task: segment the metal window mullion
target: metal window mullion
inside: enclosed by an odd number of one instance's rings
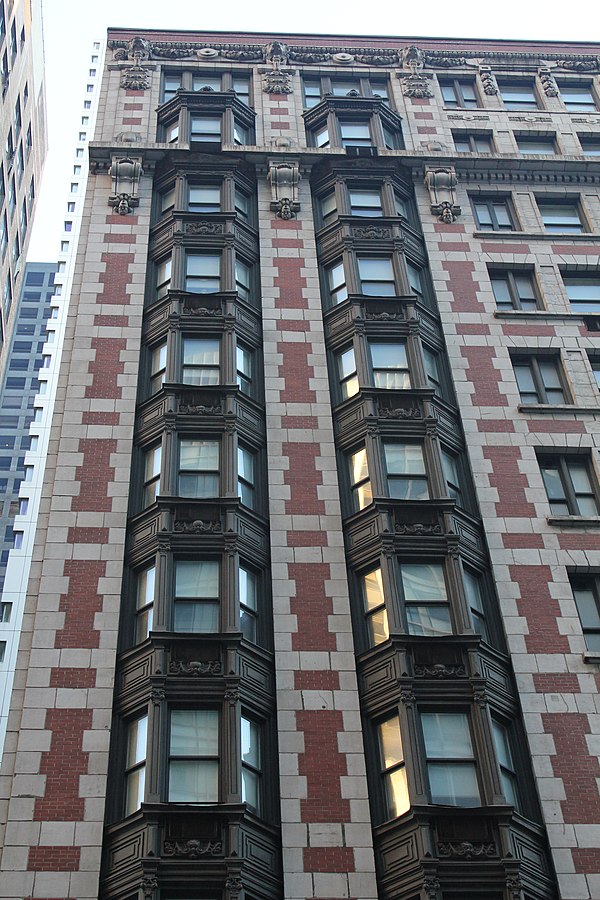
[[[573,484],[567,459],[563,456],[558,458],[558,467],[562,485],[570,515],[579,515],[579,507],[576,493]]]

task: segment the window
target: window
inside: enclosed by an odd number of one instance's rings
[[[380,758],[380,770],[384,785],[388,814],[390,818],[394,818],[408,811],[410,807],[402,739],[400,727],[400,721],[398,716],[394,716],[378,724],[377,728]]]
[[[129,815],[139,809],[144,799],[148,716],[145,715],[130,723],[127,730],[127,741],[125,779],[125,815]]]
[[[500,92],[505,108],[509,110],[534,110],[538,109],[538,104],[535,92],[534,83],[526,81],[519,81],[515,82],[498,80],[498,84]]]
[[[554,137],[528,135],[526,136],[516,136],[517,147],[519,152],[526,155],[551,155],[556,154],[556,143]]]
[[[469,79],[439,79],[440,86],[445,107],[455,108],[457,107],[468,108],[474,108],[479,105],[474,81]]]
[[[350,455],[349,459],[351,494],[353,501],[353,508],[356,510],[362,510],[372,502],[373,498],[371,483],[369,476],[367,456],[365,447]]]
[[[472,202],[477,228],[483,230],[491,230],[498,231],[515,229],[515,221],[509,199],[505,197],[489,197],[479,196],[472,198]]]
[[[191,142],[214,143],[220,143],[221,139],[221,117],[191,116],[190,138]]]
[[[560,201],[538,200],[538,207],[544,226],[546,232],[551,233],[581,233],[588,230],[583,224],[578,203],[575,201]]]
[[[571,585],[586,644],[587,650],[593,653],[600,653],[600,586],[598,576],[571,576]]]
[[[245,301],[249,301],[251,294],[251,268],[241,260],[238,258],[235,262],[235,283],[237,292],[239,298]]]
[[[175,121],[165,126],[165,141],[168,143],[175,143],[179,141],[179,121]]]
[[[596,386],[600,391],[600,358],[590,357],[590,364],[592,371],[593,376],[596,384]]]
[[[63,225],[65,233],[66,232],[71,232],[72,230],[72,221],[64,221],[64,225]]]
[[[599,516],[599,511],[590,469],[589,460],[581,456],[556,455],[550,456],[541,455],[539,461],[541,472],[549,502],[552,515],[563,516]]]
[[[570,112],[595,112],[597,108],[593,91],[591,84],[574,84],[566,82],[559,85],[561,98],[566,108]]]
[[[463,580],[467,602],[469,607],[472,626],[474,631],[481,636],[484,640],[489,641],[489,637],[483,601],[482,592],[481,578],[468,568],[463,567]]]
[[[449,606],[442,565],[433,563],[402,563],[400,568],[406,616],[409,634],[434,637],[452,633]]]
[[[410,292],[414,293],[419,300],[423,301],[423,285],[422,270],[414,265],[408,260],[406,262],[406,267]]]
[[[144,508],[148,507],[156,501],[160,488],[160,475],[162,455],[162,448],[160,444],[147,451],[145,455],[144,472],[143,503]]]
[[[465,132],[454,132],[453,136],[456,152],[473,153],[490,153],[494,152],[491,135]]]
[[[250,197],[238,188],[235,186],[234,195],[234,208],[236,213],[239,218],[247,222],[250,221],[251,215]]]
[[[219,563],[215,560],[196,560],[177,560],[175,564],[175,594],[173,616],[173,627],[176,632],[193,633],[217,633],[219,629]]]
[[[151,394],[153,395],[160,390],[164,383],[165,379],[167,356],[167,343],[165,342],[152,349],[151,356],[151,372],[150,376]]]
[[[340,386],[343,399],[347,399],[358,394],[359,388],[354,350],[352,347],[337,356],[337,367]]]
[[[173,211],[175,204],[175,186],[163,191],[159,195],[159,211],[161,216],[165,215]]]
[[[447,712],[429,712],[421,714],[421,719],[427,764],[431,802],[439,804],[459,806],[479,806],[480,800],[472,743],[470,734],[468,717],[465,713]]]
[[[216,185],[207,185],[205,186],[190,186],[188,192],[188,211],[203,214],[218,212],[221,210],[221,195],[220,186]]]
[[[314,130],[312,134],[314,142],[314,146],[318,148],[327,148],[330,144],[329,131],[327,126],[324,126],[315,130]]]
[[[388,390],[411,390],[410,374],[406,352],[406,344],[403,340],[393,344],[383,344],[373,341],[369,341],[369,348],[371,355],[371,362],[373,369],[373,384],[378,388],[384,388]]]
[[[182,710],[171,710],[170,723],[169,783],[168,798],[170,802],[193,803],[215,803],[219,797],[218,783],[219,771],[219,715],[217,710]]]
[[[515,310],[532,311],[540,308],[539,302],[536,290],[533,273],[525,271],[502,271],[492,270],[489,274],[496,303],[498,310]]]
[[[172,261],[170,256],[157,264],[157,278],[156,299],[159,300],[166,296],[171,286],[171,279]]]
[[[219,339],[183,338],[183,347],[182,383],[199,386],[214,385],[219,383],[220,377],[219,357],[220,353]]]
[[[259,812],[261,805],[261,781],[262,769],[260,732],[259,725],[242,715],[241,720],[241,774],[242,778],[241,789],[241,798],[252,811]]]
[[[441,453],[442,467],[446,483],[447,494],[460,506],[464,506],[459,471],[459,465],[457,456],[442,448]]]
[[[250,143],[250,133],[248,128],[236,119],[233,120],[233,143],[244,147]]]
[[[351,214],[355,216],[366,217],[379,217],[383,216],[383,212],[381,194],[379,190],[366,190],[350,189],[349,194]]]
[[[180,453],[178,489],[179,496],[195,498],[215,498],[219,496],[220,487],[219,466],[219,445],[218,441],[182,438],[180,442]]]
[[[12,608],[13,604],[10,602],[0,602],[0,622],[6,623],[10,622],[12,613]]]
[[[429,500],[429,492],[422,447],[418,444],[400,443],[386,443],[384,447],[388,489],[389,496],[396,499],[407,500]]]
[[[443,383],[440,365],[439,354],[424,346],[422,347],[423,355],[423,359],[427,381],[430,388],[439,396],[443,396],[444,392],[442,389]]]
[[[370,645],[376,645],[385,641],[389,638],[389,625],[384,593],[381,568],[377,568],[362,577],[362,591],[365,617]]]
[[[596,157],[600,155],[600,138],[590,134],[580,134],[578,135],[582,150],[583,155]]]
[[[253,642],[257,641],[258,621],[257,617],[258,611],[258,580],[257,575],[245,566],[240,564],[238,572],[239,599],[240,605],[240,630],[245,638]]]
[[[29,124],[26,133],[25,142],[25,146],[27,157],[29,157],[29,154],[32,148],[32,129],[31,124]]]
[[[253,352],[238,344],[236,348],[236,374],[237,384],[242,393],[248,396],[254,395],[253,376]]]
[[[255,456],[251,451],[239,445],[237,457],[238,465],[238,494],[243,504],[253,510],[256,504],[255,485]]]
[[[346,120],[340,120],[340,126],[341,144],[344,148],[353,147],[372,146],[374,143],[370,134],[369,121],[361,122]]]
[[[220,256],[216,255],[196,254],[190,254],[188,253],[186,257],[186,273],[185,290],[194,293],[211,293],[218,292],[220,288]]]
[[[338,97],[354,96],[355,93],[363,97],[379,98],[389,103],[387,79],[383,78],[356,77],[352,78],[331,78],[327,76],[320,77],[309,77],[303,79],[304,104],[305,108],[312,108],[320,103],[322,98],[327,95]]]
[[[153,615],[153,606],[155,586],[155,577],[156,571],[155,566],[151,566],[138,574],[136,588],[136,606],[135,629],[135,640],[136,644],[145,640],[148,636],[152,627]]]
[[[396,288],[392,261],[391,257],[357,257],[361,293],[370,296],[396,296]]]
[[[67,211],[71,213],[74,212],[75,212],[75,203],[73,202],[68,202],[67,205]]]
[[[348,294],[345,276],[344,264],[341,261],[330,266],[326,270],[326,274],[330,298],[335,305],[348,299]]]
[[[331,193],[320,199],[319,208],[321,221],[323,226],[329,225],[333,221],[337,220],[337,206],[335,192],[331,192]]]
[[[15,104],[14,119],[15,135],[19,135],[18,134],[22,126],[22,117],[20,100],[18,97]]]
[[[165,73],[163,83],[162,102],[166,102],[174,97],[177,91],[181,86],[181,73],[173,74]]]
[[[593,273],[578,275],[562,274],[564,284],[571,306],[573,312],[582,314],[589,313],[600,314],[600,273]]]
[[[563,404],[567,402],[561,372],[560,360],[555,356],[546,356],[534,354],[513,356],[512,362],[522,404]]]
[[[508,728],[492,717],[492,732],[495,750],[500,772],[500,776],[503,792],[506,802],[513,805],[518,811],[520,807],[517,783],[516,769],[514,764],[510,745]]]

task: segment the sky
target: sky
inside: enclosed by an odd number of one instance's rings
[[[323,0],[243,0],[229,0],[212,4],[181,0],[43,0],[49,147],[28,256],[29,261],[55,261],[58,251],[81,109],[84,97],[86,72],[93,41],[105,39],[107,27],[134,27],[159,29],[240,30],[280,33],[304,33],[483,38],[587,41],[600,39],[600,31],[590,34],[592,0],[547,0],[543,3],[532,0],[500,0],[493,4],[482,0],[435,0],[418,3],[379,0],[375,7],[380,15],[372,16],[370,4],[364,0],[344,0],[334,3]]]

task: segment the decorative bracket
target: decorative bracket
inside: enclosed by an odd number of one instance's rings
[[[559,96],[559,88],[549,67],[540,67],[538,71],[544,93],[548,97],[555,97]]]
[[[402,89],[404,96],[416,98],[430,98],[434,96],[428,83],[428,79],[431,79],[432,75],[425,75],[423,71],[425,61],[423,52],[415,46],[411,46],[404,51],[402,55],[402,64],[404,69],[408,69],[411,74],[398,73],[398,77],[403,79]]]
[[[444,168],[427,168],[424,180],[430,194],[431,212],[439,217],[439,220],[447,224],[452,224],[461,213],[461,208],[456,201],[456,190],[458,179],[454,167]]]
[[[113,189],[109,199],[109,203],[117,214],[125,216],[133,213],[135,207],[139,205],[138,189],[140,177],[143,173],[141,158],[134,159],[130,157],[114,158],[108,173],[113,178]]]
[[[287,45],[278,41],[274,41],[265,47],[265,56],[266,62],[270,63],[272,68],[263,75],[263,91],[267,93],[280,94],[289,94],[293,92],[291,81],[291,71],[283,68],[288,62],[289,51]]]
[[[490,67],[488,66],[479,66],[479,73],[484,93],[488,95],[498,95],[498,87]]]
[[[298,161],[282,163],[275,161],[270,161],[268,165],[268,172],[267,177],[271,187],[272,196],[271,203],[271,209],[276,212],[277,217],[284,219],[292,219],[300,209],[298,185],[301,178]]]

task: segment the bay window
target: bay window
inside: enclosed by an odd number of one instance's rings
[[[215,560],[184,560],[180,559],[175,561],[175,594],[173,608],[173,627],[175,632],[194,633],[215,633],[219,631],[219,563]]]
[[[219,457],[219,442],[210,440],[187,438],[181,438],[180,444],[178,490],[179,496],[193,498],[215,498],[219,496],[220,490]]]
[[[217,710],[203,709],[182,709],[171,711],[170,719],[169,768],[169,783],[168,798],[170,802],[191,803],[216,803],[219,798],[219,714]]]
[[[435,804],[469,807],[481,805],[473,748],[470,732],[468,714],[453,712],[422,712],[421,719],[426,757],[431,802]]]

